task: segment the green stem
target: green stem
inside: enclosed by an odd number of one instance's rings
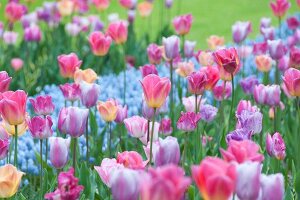
[[[77,142],[77,138],[73,137],[75,138],[72,138],[73,142],[73,165],[72,165],[74,169],[74,174],[76,171],[76,150]]]
[[[14,137],[15,141],[15,145],[14,158],[14,166],[17,167],[18,161],[18,127],[19,126],[15,125],[15,133]]]
[[[48,138],[46,138],[45,141],[46,148],[45,155],[45,161],[47,164],[48,154]]]
[[[273,126],[274,130],[274,134],[275,133],[277,129],[276,126],[276,122],[277,116],[276,118],[277,110],[276,109],[278,108],[274,107],[274,120],[273,118],[274,121]]]
[[[88,115],[86,126],[86,149],[87,147],[86,152],[86,159],[88,165],[89,163],[89,142],[88,127],[88,120],[89,116]],[[89,111],[90,113],[90,108]]]
[[[43,158],[42,160],[43,156],[41,155],[43,155],[42,151],[43,141],[44,140],[40,139],[40,198],[43,199]]]
[[[234,117],[234,114],[231,112],[233,112],[234,100],[234,79],[233,74],[231,74],[231,78],[232,90],[232,98],[231,102],[230,115],[228,121],[228,131],[230,128],[230,121],[232,118],[231,117],[235,118]]]
[[[149,142],[150,136],[150,120],[148,120],[147,123],[148,127],[147,125],[147,144]]]
[[[171,81],[170,79],[171,83],[170,98],[170,115],[172,123],[172,127],[174,127],[174,118],[173,111],[174,113],[173,105],[174,107],[173,98],[173,60],[171,60],[170,63],[170,77]]]
[[[278,68],[278,61],[276,61],[275,72],[275,84],[277,84],[278,86],[280,78],[280,74]]]
[[[185,161],[187,152],[188,140],[188,132],[186,132],[185,135],[184,141],[185,139],[184,147],[182,155],[183,155],[182,160],[182,167],[186,166],[185,165]]]
[[[185,35],[182,35],[181,38],[181,55],[183,59],[184,57],[184,47],[185,39]]]
[[[152,161],[152,149],[153,139],[154,129],[155,119],[155,115],[153,115],[152,120],[152,127],[151,131],[150,146],[150,157],[149,161],[148,166],[150,166]],[[154,108],[154,114],[156,112],[156,108]]]
[[[109,157],[111,157],[111,145],[112,135],[111,122],[109,122],[109,133],[108,137],[109,137],[108,141],[109,153]]]
[[[195,93],[195,113],[199,112],[198,111],[197,107],[198,103],[197,101],[198,97],[197,93],[196,95]]]

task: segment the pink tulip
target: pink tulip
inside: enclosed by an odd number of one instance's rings
[[[21,18],[25,12],[26,7],[24,7],[24,6],[13,1],[11,2],[10,2],[6,5],[5,10],[5,16],[11,24],[12,23],[13,23],[21,19]]]
[[[262,154],[258,153],[259,149],[259,147],[257,144],[250,140],[241,140],[243,141],[230,140],[228,144],[229,146],[227,150],[221,149],[223,148],[220,149],[223,159],[228,162],[235,161],[238,163],[243,163],[247,161],[250,161],[255,162],[253,161],[261,162],[264,160],[264,156]]]
[[[191,132],[195,130],[197,128],[198,122],[200,119],[200,113],[196,114],[193,112],[188,112],[184,113],[182,112],[180,117],[177,122],[177,128],[180,130],[187,132]]]
[[[93,2],[98,10],[102,11],[106,10],[109,6],[110,2],[110,0],[95,0],[91,1]]]
[[[100,87],[98,84],[94,83],[88,83],[84,81],[81,81],[79,85],[80,87],[80,98],[82,103],[86,108],[90,108],[96,105],[98,98],[100,94]]]
[[[162,57],[162,51],[161,47],[160,47],[157,45],[153,43],[149,45],[147,49],[148,59],[151,64],[156,64],[154,65],[160,64]]]
[[[8,154],[9,148],[10,143],[8,139],[1,139],[0,137],[0,160],[5,159]]]
[[[52,119],[50,116],[46,116],[46,118],[40,116],[36,116],[28,120],[27,121],[28,127],[30,131],[32,137],[38,139],[44,139],[48,138],[52,136],[53,132],[51,128],[53,124]]]
[[[50,115],[54,111],[55,107],[52,101],[52,97],[47,95],[43,96],[39,96],[35,98],[37,99],[30,98],[29,100],[32,105],[34,109],[34,112],[38,115]]]
[[[290,53],[289,66],[291,67],[300,69],[300,48],[294,47],[292,49],[291,47]]]
[[[188,82],[188,86],[189,92],[196,95],[200,95],[203,94],[205,87],[205,86],[207,82],[207,78],[206,73],[205,73],[201,71],[197,71],[190,74],[187,78]]]
[[[282,57],[278,62],[278,67],[277,65],[278,69],[282,72],[284,72],[290,67],[289,64],[289,60],[290,60],[289,56],[286,55]]]
[[[101,56],[103,56],[107,54],[111,44],[112,40],[110,36],[107,36],[103,34],[103,33],[99,31],[95,31],[90,34],[89,39],[90,46],[94,55]]]
[[[252,27],[251,22],[247,21],[247,22],[238,21],[232,26],[233,40],[234,42],[238,44],[244,41],[248,35],[248,34],[252,32]]]
[[[147,181],[143,181],[141,191],[141,199],[146,200],[178,200],[184,198],[184,194],[191,183],[190,178],[186,177],[183,169],[173,164],[169,164],[155,169],[151,168],[149,170],[149,179]]]
[[[272,106],[279,106],[280,104],[280,96],[281,92],[280,87],[279,85],[268,85],[266,86],[265,87],[265,94],[266,94],[265,98],[265,102],[263,102],[267,105]],[[261,95],[260,93],[259,95]]]
[[[143,66],[142,66],[139,68],[142,74],[142,76],[143,78],[150,74],[153,74],[158,75],[158,72],[155,66],[156,65],[150,64],[149,65],[147,64]]]
[[[5,71],[0,71],[0,93],[2,93],[8,91],[9,87],[9,86],[11,82],[12,77],[9,77],[8,73]]]
[[[251,103],[251,101],[247,100],[249,101],[245,100],[240,100],[240,101],[237,106],[236,113],[237,116],[241,115],[242,111],[245,110],[252,112],[258,111],[259,110],[256,106],[252,106]]]
[[[228,82],[223,82],[222,84],[218,85],[215,86],[212,91],[213,91],[214,97],[217,101],[222,101],[224,99],[228,99],[231,95],[232,91],[232,87],[230,83]]]
[[[236,193],[239,198],[240,199],[251,200],[258,199],[260,188],[260,178],[261,174],[262,166],[259,162],[247,162],[237,165],[237,172],[236,189]]]
[[[296,18],[298,17],[293,16],[291,17],[289,17],[286,21],[289,28],[289,29],[294,30],[296,30],[300,25],[300,21]]]
[[[117,163],[117,160],[115,159],[104,158],[101,163],[101,166],[94,166],[95,171],[96,170],[100,177],[103,183],[109,187],[111,186],[111,184],[110,180],[112,176],[112,175],[117,169],[121,169],[125,167],[121,164]]]
[[[186,40],[184,44],[184,54],[186,58],[192,58],[194,55],[194,49],[196,45],[196,41],[190,41]]]
[[[116,44],[122,44],[126,42],[128,33],[127,24],[123,21],[118,21],[110,23],[107,31],[108,35],[113,39]]]
[[[50,155],[50,160],[53,166],[57,169],[61,169],[67,164],[69,151],[70,141],[71,141],[70,138],[66,139],[59,137],[51,137],[49,138],[50,146],[50,152],[49,157]]]
[[[120,5],[125,8],[127,9],[131,9],[135,8],[137,1],[138,0],[119,0]]]
[[[261,191],[261,200],[280,200],[284,199],[284,187],[285,189],[284,179],[283,175],[279,173],[275,174],[268,175],[262,174],[260,179]]]
[[[71,101],[75,101],[79,99],[80,99],[81,92],[80,87],[80,85],[73,83],[67,83],[63,85],[59,85],[60,90],[61,90],[66,101],[67,100]]]
[[[22,59],[20,58],[12,58],[10,63],[13,69],[16,71],[20,70],[23,66],[24,63]]]
[[[231,48],[227,49],[224,49],[218,50],[212,54],[214,55],[215,61],[221,69],[223,69],[227,72],[233,75],[234,75],[239,71],[240,63],[237,53],[237,52],[235,48]]]
[[[276,132],[272,137],[270,134],[267,135],[266,140],[266,149],[269,155],[273,157],[273,156],[277,158],[278,160],[282,160],[285,158],[286,154],[286,148],[285,143],[280,133]]]
[[[18,125],[22,124],[25,120],[26,107],[27,95],[23,90],[18,90],[14,92],[10,91],[0,93],[0,113],[2,117],[8,124],[13,125]]]
[[[64,134],[68,134],[73,137],[79,137],[85,133],[88,115],[89,114],[89,110],[76,107],[68,107],[66,108],[62,108],[60,111],[58,119],[58,128],[60,132]]]
[[[287,0],[276,0],[275,2],[271,2],[270,5],[271,8],[273,12],[274,16],[279,17],[283,17],[289,8],[290,6],[290,2]]]
[[[142,137],[147,134],[148,127],[147,124],[147,120],[145,118],[138,116],[134,116],[129,118],[128,118],[124,120],[124,123],[128,132],[129,132],[130,136],[138,138]]]
[[[267,42],[262,42],[260,43],[254,43],[253,48],[253,53],[254,55],[258,55],[265,54],[266,53],[268,49],[268,45]]]
[[[163,44],[164,48],[165,56],[167,60],[173,60],[177,57],[179,56],[179,52],[180,38],[179,40],[178,36],[172,35],[174,36],[166,37],[168,38],[163,37]]]
[[[40,29],[39,26],[38,26],[34,24],[30,25],[29,27],[25,28],[24,33],[24,40],[28,42],[39,42],[42,38],[42,34]]]
[[[236,172],[236,168],[234,164],[225,162],[219,158],[213,157],[207,157],[197,166],[192,166],[191,170],[192,172],[192,177],[201,193],[202,197],[206,200],[215,200],[213,199],[224,200],[229,199],[235,190],[236,181],[237,177]]]
[[[264,104],[266,101],[267,96],[266,95],[265,86],[263,84],[259,84],[259,85],[254,86],[254,90],[253,93],[254,99],[257,104]]]
[[[12,45],[16,44],[18,38],[18,34],[17,32],[9,31],[5,31],[3,34],[3,40],[5,44]]]
[[[220,78],[219,71],[217,67],[209,66],[205,67],[200,68],[200,71],[204,72],[206,74],[207,80],[205,85],[205,89],[208,90],[212,90],[216,84],[219,80]]]
[[[171,119],[167,118],[165,118],[161,120],[160,123],[159,132],[164,135],[171,135],[173,131],[171,123]]]
[[[300,0],[296,0],[298,7],[300,7]]]
[[[60,73],[62,77],[67,78],[73,78],[76,70],[76,68],[80,68],[82,61],[80,60],[79,59],[75,53],[71,53],[67,55],[63,54],[58,56],[57,58],[60,70]]]
[[[128,112],[127,105],[123,106],[122,105],[118,105],[117,108],[118,108],[117,113],[117,117],[116,115],[115,122],[118,123],[123,123],[124,121],[127,117]]]
[[[190,14],[186,14],[188,15],[184,15],[176,17],[175,17],[173,21],[173,25],[177,34],[180,35],[185,35],[189,33],[192,23],[193,19],[193,16]]]
[[[147,76],[141,81],[145,98],[146,101],[148,106],[152,108],[158,108],[162,106],[166,99],[170,91],[171,87],[171,83],[169,79],[167,78],[161,78],[158,76],[154,74],[151,74]]]
[[[275,38],[275,28],[273,27],[267,27],[265,28],[261,28],[260,31],[261,33],[264,37],[265,41],[270,40],[274,40]]]
[[[289,68],[284,74],[283,81],[286,88],[288,92],[291,96],[300,96],[300,70],[293,68]]]
[[[123,164],[124,167],[132,169],[144,169],[147,164],[147,161],[143,161],[143,159],[141,155],[138,152],[134,151],[125,151],[121,153],[118,153],[117,158],[117,163],[122,164]]]
[[[282,41],[280,39],[278,40],[268,40],[268,47],[269,53],[272,59],[277,60],[278,60],[283,57],[286,53],[287,50]]]

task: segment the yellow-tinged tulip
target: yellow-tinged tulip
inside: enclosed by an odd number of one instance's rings
[[[78,68],[77,68],[74,74],[74,79],[75,83],[81,83],[79,82],[84,81],[88,83],[94,83],[97,78],[97,75],[95,71],[89,68],[84,70],[82,70]]]
[[[116,102],[113,100],[109,100],[105,102],[98,102],[97,107],[98,110],[103,120],[107,122],[111,122],[111,121],[115,120],[115,119],[117,115],[118,108]]]
[[[17,191],[22,177],[24,174],[23,172],[19,171],[18,171],[16,167],[10,164],[3,165],[5,166],[0,167],[0,198],[9,198],[13,196]]]
[[[8,134],[12,136],[15,135],[15,125],[11,125],[4,121],[3,121],[1,125],[0,126],[1,126],[6,130]],[[27,129],[27,124],[25,120],[22,124],[17,125],[18,137],[22,136],[26,131]]]
[[[61,0],[63,1],[59,1],[57,4],[57,7],[59,11],[59,13],[63,16],[67,16],[71,15],[74,9],[74,2],[70,0]]]

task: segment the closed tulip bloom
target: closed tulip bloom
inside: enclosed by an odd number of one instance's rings
[[[264,156],[261,154],[259,152],[260,147],[254,142],[250,140],[246,140],[240,141],[230,140],[228,144],[228,146],[227,150],[225,150],[221,148],[220,151],[224,160],[228,162],[235,161],[238,163],[243,163],[247,161],[257,162],[261,162],[264,160]]]
[[[282,40],[278,39],[280,40],[268,40],[268,47],[269,53],[272,59],[277,60],[278,60],[283,57],[286,53],[287,50],[282,41]]]
[[[262,72],[269,72],[271,70],[272,64],[272,58],[267,55],[259,55],[255,57],[255,61],[257,69]]]
[[[190,178],[186,177],[183,169],[173,164],[169,164],[155,169],[151,168],[149,170],[149,176],[147,181],[143,181],[141,191],[141,199],[146,200],[178,200],[184,198],[184,194],[188,188],[191,183]]]
[[[180,35],[185,35],[189,33],[192,23],[193,19],[193,16],[190,14],[186,14],[188,15],[182,15],[174,18],[173,23],[173,25],[177,34]]]
[[[241,80],[240,83],[241,86],[245,94],[251,94],[249,95],[253,94],[254,88],[254,86],[259,84],[259,82],[257,78],[255,77],[257,76],[251,76],[247,77]]]
[[[12,1],[8,3],[5,8],[5,16],[11,24],[12,23],[13,23],[21,19],[21,18],[25,12],[24,6],[13,1]]]
[[[80,68],[82,61],[80,60],[79,59],[75,53],[71,53],[67,55],[65,54],[59,55],[57,58],[60,70],[60,73],[62,77],[67,78],[73,78],[76,70],[76,68]]]
[[[16,71],[18,71],[23,67],[24,63],[22,59],[20,58],[12,58],[10,63],[12,68]]]
[[[264,200],[280,200],[284,199],[284,189],[285,187],[284,182],[284,178],[282,174],[280,173],[276,173],[278,174],[272,174],[268,175],[262,174],[260,179],[261,191],[261,199]]]
[[[178,165],[180,160],[180,150],[177,138],[170,136],[169,136],[164,139],[159,138],[159,140],[157,143],[158,147],[154,155],[153,154],[154,160],[155,167],[156,166],[163,166],[169,164],[173,164]],[[150,150],[149,148],[149,152],[150,154]]]
[[[300,70],[292,68],[289,68],[284,74],[283,81],[288,92],[291,96],[295,96],[299,97],[300,95]]]
[[[102,161],[100,166],[94,166],[95,171],[96,170],[100,177],[103,183],[109,187],[111,186],[111,182],[110,180],[112,176],[112,175],[117,169],[121,169],[125,167],[121,164],[117,163],[117,161],[116,159],[104,158]]]
[[[78,68],[77,68],[74,74],[74,82],[76,83],[80,83],[82,81],[89,83],[94,83],[97,79],[98,77],[96,73],[93,69],[89,68],[84,70],[82,70]]]
[[[171,119],[167,118],[165,118],[161,120],[160,123],[159,132],[164,135],[171,135],[172,131],[173,131],[171,123]]]
[[[275,0],[275,2],[270,2],[270,6],[273,12],[274,16],[279,17],[283,17],[289,8],[291,4],[290,3],[288,0]]]
[[[35,98],[36,99],[30,98],[29,100],[32,105],[34,109],[35,114],[40,115],[48,115],[52,114],[55,108],[55,107],[52,101],[52,97],[48,95],[44,95],[46,96],[39,96]]]
[[[145,118],[138,116],[132,116],[134,117],[126,118],[124,121],[124,123],[128,132],[129,132],[130,136],[137,138],[144,137],[142,136],[146,135],[148,126],[147,125],[147,120]]]
[[[112,40],[110,36],[104,35],[102,32],[98,31],[94,31],[96,32],[92,32],[89,37],[89,42],[91,49],[94,54],[95,55],[99,56],[103,56],[107,54],[111,44]]]
[[[189,112],[194,112],[195,110],[195,96],[194,95],[187,97],[183,97],[182,100],[182,102],[184,106],[186,111]],[[205,101],[204,97],[203,99],[199,98],[197,98],[197,105],[201,104],[200,107],[200,109],[202,105],[203,105]],[[200,101],[201,99],[201,103]]]
[[[236,168],[233,164],[220,159],[215,157],[207,157],[197,166],[193,165],[191,169],[192,173],[192,177],[201,193],[202,197],[206,200],[214,200],[216,199],[221,200],[225,200],[229,199],[232,194],[233,194],[235,190],[236,180],[237,179]]]
[[[196,114],[193,112],[187,112],[185,113],[181,112],[181,115],[177,122],[177,128],[180,130],[187,132],[191,132],[193,131],[197,128],[198,122],[200,119],[201,118],[199,113],[197,114]]]
[[[294,48],[291,48],[290,53],[289,66],[291,67],[300,69],[300,49],[296,47],[292,47]]]
[[[22,124],[25,120],[26,108],[27,94],[22,90],[18,90],[14,92],[10,91],[0,93],[0,112],[1,116],[8,124],[13,125],[18,125]]]
[[[50,146],[50,160],[52,165],[57,169],[61,169],[67,164],[69,151],[70,141],[71,141],[70,138],[65,139],[60,137],[51,137],[49,138]]]
[[[283,160],[285,158],[286,154],[286,148],[285,143],[280,133],[276,132],[272,137],[270,134],[267,135],[266,140],[266,148],[267,152],[271,157],[275,157],[279,160]]]
[[[0,93],[2,93],[8,91],[9,87],[9,86],[11,82],[12,77],[9,77],[8,73],[5,71],[0,71]]]
[[[138,0],[119,0],[120,5],[125,8],[127,9],[131,9],[135,8],[137,1]]]
[[[263,17],[262,17],[260,21],[260,29],[263,28],[270,27],[271,25],[271,18]]]
[[[110,23],[107,31],[108,35],[113,39],[116,44],[122,44],[126,42],[127,40],[128,30],[127,25],[125,21],[118,21]]]
[[[169,94],[171,87],[171,83],[169,79],[167,78],[161,78],[158,76],[153,74],[147,75],[149,76],[144,77],[142,81],[141,82],[143,89],[145,100],[148,106],[152,108],[160,108],[164,103],[166,99]]]
[[[107,9],[108,8],[110,4],[110,0],[92,0],[92,1],[95,5],[96,7],[99,11],[103,11]]]
[[[218,101],[222,101],[224,99],[228,99],[231,95],[232,91],[232,87],[230,83],[228,82],[223,82],[222,84],[218,85],[215,86],[212,91],[215,99]]]
[[[141,72],[143,78],[150,74],[153,74],[158,75],[158,72],[155,66],[156,65],[151,64],[147,64],[143,66],[142,66],[139,68]]]
[[[278,61],[278,66],[277,64],[278,69],[282,72],[284,72],[290,67],[289,64],[290,59],[289,56],[286,55],[284,56]]]
[[[167,60],[172,60],[179,56],[180,46],[179,48],[180,38],[179,40],[178,36],[172,35],[174,36],[166,37],[168,38],[163,37],[163,43],[165,54]]]
[[[240,43],[244,41],[248,35],[248,34],[252,32],[252,27],[251,22],[247,21],[246,22],[238,21],[232,26],[233,40],[234,42],[239,44]]]
[[[182,77],[186,77],[190,75],[195,69],[194,67],[194,63],[192,62],[180,62],[176,65],[178,66],[176,70],[176,73],[180,75]]]
[[[265,94],[266,94],[265,98],[265,102],[263,102],[267,105],[272,106],[279,106],[280,104],[280,96],[281,92],[280,87],[279,85],[268,85],[266,86],[265,87]],[[261,95],[260,93],[259,95]]]
[[[140,15],[142,16],[140,17],[148,17],[151,13],[153,9],[153,4],[149,2],[145,1],[140,3],[139,3],[137,7],[137,11],[138,10]]]
[[[274,40],[275,36],[275,28],[273,27],[267,27],[265,28],[261,28],[260,31],[263,36],[265,40],[265,41],[270,40]]]
[[[165,7],[167,8],[171,8],[173,4],[173,0],[165,0]]]
[[[206,74],[207,80],[205,85],[205,89],[208,90],[212,90],[216,84],[219,80],[220,78],[219,71],[217,67],[209,66],[205,67],[200,68],[200,71],[204,72]]]
[[[75,23],[67,23],[65,26],[65,31],[66,31],[68,35],[73,36],[73,37],[78,35],[82,30],[82,28],[79,24]]]
[[[267,50],[268,50],[268,46],[267,42],[263,41],[265,42],[262,42],[254,43],[253,48],[253,54],[255,55],[259,55],[266,54]]]
[[[118,108],[115,101],[113,100],[109,100],[105,102],[98,102],[97,107],[98,110],[102,119],[107,122],[111,122],[115,120],[117,115]]]
[[[131,24],[135,21],[136,15],[136,11],[134,10],[128,10],[127,13],[127,19],[130,24]]]
[[[221,37],[216,35],[212,35],[206,40],[208,45],[208,46],[210,50],[214,50],[218,49],[218,48],[223,46],[225,41],[224,37]]]
[[[10,143],[8,139],[0,139],[0,160],[5,159],[8,154],[9,148]]]
[[[50,116],[46,116],[46,118],[40,116],[36,116],[28,120],[27,121],[28,127],[30,131],[32,137],[36,139],[44,139],[48,138],[52,136],[53,132],[51,128],[53,124],[52,119]]]
[[[18,171],[16,167],[10,164],[6,164],[6,165],[0,167],[0,178],[1,176],[0,183],[0,198],[9,198],[13,196],[17,191],[19,187],[21,180],[21,179],[24,174],[23,172],[19,171]]]
[[[160,64],[162,57],[162,48],[157,45],[153,43],[149,45],[147,49],[148,59],[151,64],[156,64],[154,65]]]
[[[190,93],[198,95],[202,94],[204,92],[206,83],[207,83],[207,78],[206,73],[205,73],[201,71],[191,73],[187,78],[188,82],[188,88]]]
[[[184,54],[186,58],[192,58],[194,55],[194,50],[196,43],[196,41],[190,41],[186,40],[184,44]]]
[[[60,132],[64,134],[68,134],[73,137],[79,137],[84,134],[86,127],[89,110],[76,107],[69,107],[65,108],[61,108],[58,119],[58,128]]]
[[[213,54],[214,57],[216,62],[220,68],[224,68],[225,71],[233,75],[234,75],[238,72],[239,68],[239,62],[240,62],[238,57],[237,52],[235,48],[230,48],[228,49],[224,49],[218,50],[215,52]]]
[[[236,189],[236,193],[239,198],[239,199],[248,200],[254,200],[258,198],[260,189],[260,178],[261,174],[262,166],[259,162],[246,162],[236,166],[237,172]]]
[[[9,31],[5,31],[3,34],[3,40],[5,44],[12,45],[16,44],[18,38],[18,34],[17,32]]]
[[[128,112],[127,105],[123,106],[122,105],[118,105],[117,108],[118,108],[117,115],[115,121],[117,123],[123,123],[124,121],[127,117]]]
[[[138,152],[134,151],[123,151],[125,152],[118,153],[117,158],[117,163],[122,164],[125,168],[136,169],[134,170],[140,169],[144,169],[147,164],[148,161],[143,161],[143,159],[141,155]]]
[[[57,8],[59,12],[60,15],[63,16],[68,16],[72,14],[75,9],[75,5],[73,1],[69,0],[61,0],[63,1],[59,1],[57,4]]]
[[[80,85],[79,84],[71,83],[67,83],[63,85],[59,85],[59,87],[62,92],[65,99],[66,100],[72,101],[76,101],[76,100],[80,99],[81,92],[80,87]]]
[[[265,87],[263,84],[259,84],[259,85],[254,86],[253,96],[256,103],[259,104],[263,105],[266,101],[267,96],[266,92]]]
[[[82,103],[86,108],[90,108],[96,105],[100,92],[100,87],[98,84],[92,83],[88,83],[84,81],[83,81],[79,83],[80,87],[81,94],[80,95],[80,99]]]
[[[198,58],[198,62],[202,65],[200,66],[210,66],[214,65],[215,61],[214,63],[214,58],[211,52],[207,51],[208,52],[204,51],[201,51],[197,58]]]
[[[24,33],[24,40],[30,42],[39,42],[42,38],[42,34],[40,29],[39,26],[38,26],[34,24],[30,25],[29,27],[25,28]]]

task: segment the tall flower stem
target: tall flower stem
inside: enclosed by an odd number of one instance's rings
[[[281,17],[278,17],[278,22],[279,28],[278,26],[279,32],[279,39],[281,39]]]
[[[198,101],[198,96],[199,95],[195,94],[195,113],[199,112],[198,111],[197,106],[198,104],[197,99]]]
[[[275,133],[277,128],[276,127],[276,119],[277,121],[276,114],[277,114],[276,105],[273,109],[274,111],[274,120],[273,118],[274,122],[273,125],[274,133]]]
[[[109,133],[108,138],[109,136],[108,143],[109,155],[111,158],[111,145],[112,135],[111,122],[108,122],[109,128]]]
[[[170,79],[171,83],[170,98],[170,115],[172,123],[172,127],[174,127],[174,104],[173,100],[174,102],[173,97],[173,60],[170,60],[170,77],[171,81]]]
[[[124,62],[124,66],[123,81],[123,87],[124,85],[123,90],[123,102],[125,106],[126,102],[126,58],[125,51],[125,47],[126,46],[122,45],[123,58]]]
[[[181,55],[183,59],[184,57],[184,47],[185,39],[185,35],[182,35],[181,38]]]
[[[188,132],[186,132],[185,135],[184,141],[185,139],[184,147],[182,155],[183,155],[182,160],[182,165],[181,163],[182,167],[184,167],[187,153],[188,139]]]
[[[86,160],[88,164],[89,162],[89,142],[88,127],[88,122],[89,114],[87,118],[86,129],[86,149],[87,147],[86,152]],[[90,108],[89,111],[90,113]]]
[[[148,120],[147,123],[147,144],[149,142],[150,136],[150,120]]]
[[[42,150],[43,145],[43,141],[44,140],[40,139],[40,198],[43,199],[43,158],[42,160],[43,156],[41,155],[43,155]]]
[[[230,115],[228,121],[228,131],[230,127],[230,123],[231,117],[235,117],[232,115],[235,115],[231,112],[233,112],[234,100],[234,78],[232,73],[231,72],[231,77],[232,91],[232,98],[231,102]]]
[[[18,127],[17,125],[13,126],[15,127],[15,134],[14,136],[15,142],[14,146],[15,144],[14,159],[14,166],[17,167],[18,161],[18,151],[17,153],[18,149]]]
[[[73,142],[73,165],[72,165],[74,169],[74,174],[76,171],[76,150],[77,142],[77,138],[73,137],[75,138],[72,138]]]
[[[148,165],[150,166],[151,164],[153,155],[152,154],[153,138],[154,130],[155,116],[156,115],[153,115],[152,120],[152,127],[151,131],[150,146],[150,157]],[[154,113],[156,113],[156,108],[154,108]]]

